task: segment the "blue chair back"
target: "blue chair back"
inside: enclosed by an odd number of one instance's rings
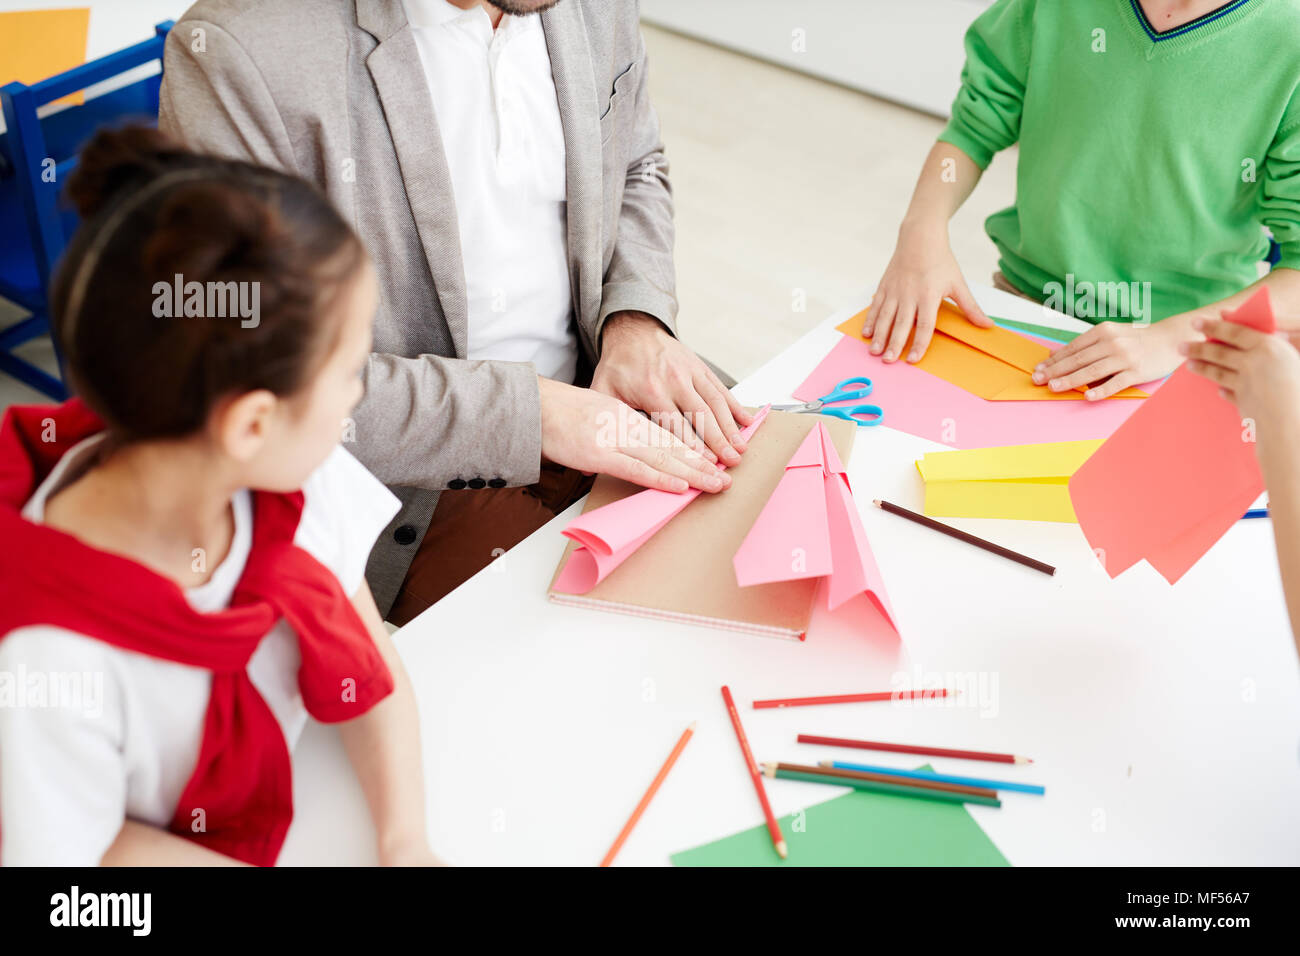
[[[37,112],[42,106],[155,61],[161,65],[165,40],[174,21],[158,23],[150,39],[31,85],[14,82],[0,88],[0,101],[7,131],[0,138],[0,295],[31,313],[30,317],[0,332],[0,370],[59,400],[68,394],[61,380],[13,353],[14,348],[49,332],[48,298],[51,275],[77,224],[75,213],[60,202],[61,187],[75,167],[79,150],[99,127],[130,121],[156,123],[161,71],[41,118]]]

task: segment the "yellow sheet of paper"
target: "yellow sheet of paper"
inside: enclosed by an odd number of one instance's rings
[[[1101,439],[961,450],[927,454],[915,463],[925,484],[924,514],[937,517],[968,517],[1047,521],[1071,523],[1077,521],[1068,492],[1068,479],[1102,444]]]
[[[1030,377],[1034,368],[1050,354],[1049,349],[1014,332],[997,327],[983,329],[973,325],[951,304],[944,302],[938,312],[935,334],[925,356],[917,365],[922,370],[953,383],[986,400],[1007,401],[1036,400],[1084,400],[1083,390],[1058,393],[1033,383]],[[860,334],[865,315],[865,310],[837,326],[838,331],[865,341],[871,340]],[[1146,398],[1148,393],[1136,388],[1126,388],[1111,397],[1119,399]]]
[[[32,84],[85,63],[90,8],[64,8],[0,13],[0,85],[15,81]],[[83,103],[83,93],[79,91],[54,102],[73,104]]]

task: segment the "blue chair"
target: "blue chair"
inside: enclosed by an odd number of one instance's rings
[[[32,314],[0,332],[0,370],[57,400],[68,396],[64,382],[14,354],[14,348],[50,332],[48,302],[51,273],[78,223],[75,213],[61,204],[58,198],[82,146],[100,126],[131,121],[156,123],[161,72],[38,119],[38,108],[65,96],[113,78],[142,65],[162,60],[165,38],[175,22],[166,21],[155,26],[155,37],[29,86],[15,81],[0,88],[0,100],[7,130],[0,138],[0,296]]]

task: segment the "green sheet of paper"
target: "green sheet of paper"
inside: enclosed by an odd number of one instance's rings
[[[994,318],[995,323],[1002,327],[1027,333],[1036,336],[1065,344],[1077,337],[1080,333],[1063,330],[1031,323],[1001,318]]]
[[[794,814],[779,820],[790,851],[783,862],[775,853],[765,824],[671,856],[675,866],[1005,866],[1010,864],[962,805],[896,797],[861,791],[855,791],[806,808],[802,814],[801,829],[795,829]]]

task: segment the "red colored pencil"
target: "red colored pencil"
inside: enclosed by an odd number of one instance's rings
[[[621,831],[613,844],[599,865],[603,867],[609,867],[633,829],[692,736],[696,726],[694,721],[684,732]]]
[[[762,780],[762,776],[753,756],[742,725],[729,686],[723,685],[720,690],[765,817],[769,833],[776,851],[783,860],[787,857],[788,847],[771,808]]]
[[[1032,763],[1031,759],[1022,756],[996,753],[920,746],[819,736],[815,735],[800,734],[797,738],[798,742],[803,743],[902,753],[1019,764]]]
[[[896,691],[782,699],[756,700],[752,705],[754,709],[761,709],[843,703],[885,701],[896,699],[921,699],[947,697],[949,692],[945,689],[923,690]]]

